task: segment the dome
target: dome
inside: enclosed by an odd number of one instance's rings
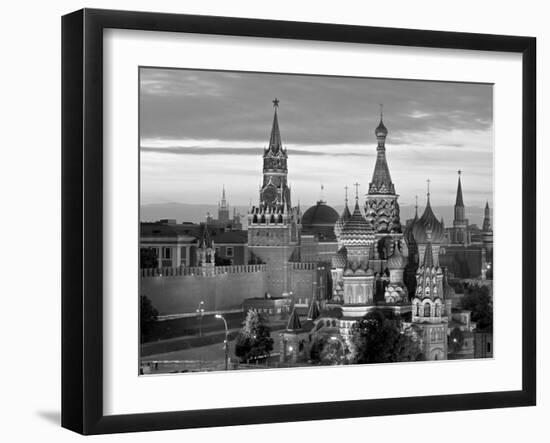
[[[347,246],[368,246],[373,243],[375,238],[374,231],[361,212],[359,206],[358,201],[356,201],[354,211],[347,223],[344,226],[341,233],[340,239],[343,244]]]
[[[306,210],[302,217],[302,234],[312,234],[316,236],[320,239],[325,239],[334,240],[335,236],[334,231],[335,224],[339,217],[338,213],[330,206],[326,205],[326,202],[319,200],[316,205],[311,207]]]
[[[404,228],[403,235],[407,245],[411,245],[415,243],[416,243],[413,233],[413,229],[415,225],[418,221],[418,216],[416,212],[414,219]]]
[[[386,137],[388,133],[388,131],[384,124],[383,123],[382,119],[381,119],[379,124],[375,130],[375,133],[376,137]]]
[[[343,228],[346,222],[351,218],[351,214],[348,207],[347,203],[347,201],[344,209],[342,213],[336,222],[334,226],[334,232],[337,238],[339,238],[341,234]]]
[[[342,247],[332,258],[332,268],[336,269],[340,268],[342,269],[346,267],[347,261],[347,252],[345,247]]]
[[[388,269],[404,269],[407,263],[406,259],[402,254],[398,247],[396,246],[393,254],[387,261],[387,265]]]
[[[412,234],[417,244],[423,244],[428,243],[427,231],[431,228],[431,243],[441,243],[444,236],[444,225],[437,219],[432,210],[429,200],[424,212],[420,218],[411,226],[412,230]]]

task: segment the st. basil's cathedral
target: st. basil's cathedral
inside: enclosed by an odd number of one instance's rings
[[[310,300],[306,315],[299,316],[296,304],[292,310],[286,330],[280,333],[281,361],[296,362],[308,360],[310,344],[321,336],[339,342],[347,349],[350,344],[352,326],[370,311],[379,309],[403,318],[403,333],[409,333],[413,330],[420,343],[422,354],[426,360],[443,360],[448,358],[448,343],[451,325],[458,326],[467,337],[475,328],[468,311],[453,310],[453,289],[448,285],[445,269],[440,266],[439,256],[441,245],[445,240],[444,224],[435,216],[430,203],[429,180],[425,211],[418,218],[418,208],[413,220],[404,228],[400,219],[399,197],[392,180],[386,156],[386,140],[388,133],[381,114],[379,123],[374,132],[377,140],[375,166],[364,203],[359,200],[359,184],[355,183],[355,197],[352,211],[348,205],[347,187],[344,211],[331,224],[337,249],[330,256],[331,293],[324,298],[315,295]],[[269,146],[264,152],[264,178],[258,206],[253,206],[248,216],[249,248],[257,255],[274,266],[272,279],[278,282],[276,293],[284,289],[285,262],[299,251],[302,229],[307,237],[306,227],[315,224],[322,228],[317,231],[330,242],[330,235],[326,235],[327,216],[318,221],[305,220],[308,212],[318,212],[324,206],[331,209],[321,200],[301,217],[300,208],[290,205],[291,192],[287,184],[287,152],[282,146],[277,113],[278,103],[276,99],[274,120]],[[473,339],[464,347],[473,349]],[[489,231],[491,223],[486,220],[484,224]]]

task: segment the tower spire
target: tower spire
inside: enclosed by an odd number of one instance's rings
[[[383,105],[380,103],[380,121],[375,130],[375,134],[377,139],[377,157],[371,183],[369,186],[369,194],[395,194],[395,189],[392,181],[387,162],[386,157],[385,141],[388,133],[388,131],[383,122]]]
[[[279,100],[276,98],[272,101],[274,109],[274,114],[273,121],[268,150],[275,154],[282,151],[282,143],[281,138],[278,121],[277,110],[279,106]]]
[[[461,177],[462,171],[458,169],[458,181],[456,199],[455,206],[457,206],[464,207],[462,191],[461,182]]]
[[[427,184],[427,206],[430,206],[430,185],[431,181],[429,178],[426,180]]]
[[[419,218],[418,217],[418,195],[415,195],[415,219]]]
[[[344,187],[345,191],[345,205],[347,208],[348,204],[348,187],[347,185]]]

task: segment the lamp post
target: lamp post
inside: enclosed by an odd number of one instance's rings
[[[197,317],[199,321],[199,337],[203,336],[202,335],[202,319],[205,311],[203,307],[204,303],[205,302],[201,300],[198,306],[198,309],[196,309],[197,315],[198,313]]]
[[[224,342],[225,360],[225,369],[227,372],[228,368],[228,329],[226,320],[221,314],[217,314],[216,313],[215,318],[223,320],[225,328],[225,338]]]

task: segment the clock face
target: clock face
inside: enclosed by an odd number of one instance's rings
[[[277,190],[273,187],[269,186],[264,190],[263,194],[263,198],[265,202],[269,204],[273,204],[276,200],[277,196]]]

